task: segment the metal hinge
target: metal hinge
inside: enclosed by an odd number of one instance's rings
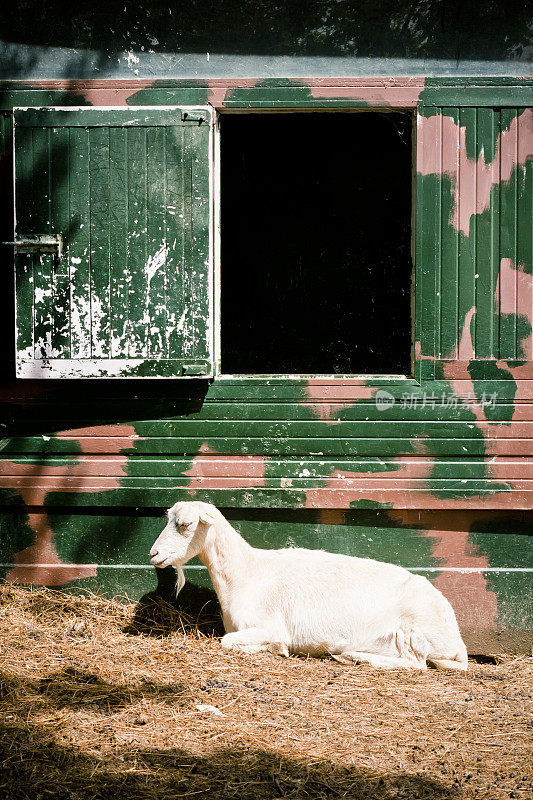
[[[6,242],[2,242],[3,245],[9,246],[13,246],[16,253],[55,253],[60,260],[62,255],[63,247],[62,236],[58,234],[56,235],[30,235],[18,238],[14,241]]]
[[[182,111],[181,116],[182,122],[195,122],[200,124],[206,121],[206,116],[204,112],[198,111]]]
[[[210,370],[209,365],[205,363],[187,363],[182,365],[182,371],[183,375],[190,376],[204,376],[209,374]]]

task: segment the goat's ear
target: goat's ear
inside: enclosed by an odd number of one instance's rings
[[[217,520],[214,514],[208,510],[201,510],[199,514],[199,520],[205,524],[215,524]]]

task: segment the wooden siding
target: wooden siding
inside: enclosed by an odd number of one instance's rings
[[[473,650],[529,650],[533,515],[533,386],[526,362],[511,357],[516,350],[493,350],[514,340],[495,326],[502,309],[490,302],[501,268],[482,233],[485,218],[481,212],[470,226],[478,231],[473,255],[488,254],[489,285],[476,289],[476,308],[488,327],[466,326],[468,307],[449,330],[435,327],[433,251],[417,252],[416,318],[428,312],[415,353],[414,379],[371,377],[219,376],[213,382],[145,381],[13,381],[7,367],[1,387],[0,520],[3,574],[8,580],[94,588],[137,597],[156,586],[156,576],[147,562],[147,550],[162,526],[164,508],[179,499],[205,499],[217,504],[252,544],[322,547],[390,560],[427,575],[450,598]],[[531,82],[500,79],[468,81],[406,79],[243,81],[98,82],[8,86],[0,95],[4,108],[26,104],[203,104],[209,100],[215,108],[306,108],[419,107],[420,118],[429,119],[436,108],[454,110],[475,107],[478,120],[504,114],[486,106],[490,96],[512,111],[531,98]],[[506,322],[517,346],[528,347],[526,317],[518,303]],[[433,186],[417,213],[430,214],[435,197],[445,197],[447,176],[432,175]],[[525,217],[518,211],[518,250],[527,253]],[[519,298],[532,270],[513,268]],[[205,586],[206,574],[194,563],[186,572],[192,582]],[[456,306],[464,309],[473,286],[471,273]],[[515,184],[520,197],[522,173],[526,176],[525,197],[530,195],[530,160]],[[467,152],[479,176],[484,169],[478,153]],[[472,329],[474,352],[459,349]],[[456,351],[443,346],[456,335]],[[436,362],[453,361],[453,372]],[[448,220],[440,214],[441,233]]]
[[[418,189],[419,195],[418,244],[421,303],[421,313],[418,322],[421,341],[422,373],[425,377],[442,376],[447,378],[486,377],[500,369],[501,378],[505,379],[505,370],[519,369],[522,378],[532,378],[533,340],[531,329],[533,318],[533,238],[531,221],[533,217],[533,113],[531,108],[447,107],[422,105],[418,122]]]
[[[492,382],[465,383],[463,390],[443,382],[432,393],[410,381],[391,381],[386,392],[387,407],[382,407],[383,388],[331,380],[247,379],[218,378],[204,396],[198,384],[196,401],[184,388],[158,396],[146,389],[138,400],[128,402],[129,414],[113,424],[79,424],[95,416],[85,392],[75,392],[67,402],[36,399],[12,427],[1,452],[2,485],[22,494],[32,506],[43,491],[51,503],[84,504],[168,505],[180,496],[207,499],[223,505],[322,507],[372,506],[378,503],[405,508],[467,507],[473,503],[484,508],[532,508],[533,456],[530,446],[533,424],[533,396],[513,397],[511,385]],[[117,414],[128,392],[116,390],[98,410],[104,415]],[[27,429],[39,420],[32,436]]]

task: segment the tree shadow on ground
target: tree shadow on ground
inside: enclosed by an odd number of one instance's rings
[[[91,670],[69,666],[64,669],[37,680],[33,681],[8,675],[0,675],[0,702],[16,701],[20,697],[31,699],[32,705],[55,709],[69,708],[75,711],[85,710],[91,712],[115,713],[143,700],[154,700],[159,703],[170,704],[175,708],[189,707],[196,698],[187,684],[177,681],[161,683],[144,678],[127,682],[108,682]]]
[[[205,636],[214,637],[224,636],[224,630],[220,605],[216,594],[213,590],[197,586],[187,581],[177,597],[175,593],[176,574],[172,567],[156,570],[158,585],[155,590],[144,595],[137,603],[133,618],[123,629],[124,633],[132,635],[146,635],[158,638],[164,638],[177,631],[187,632],[198,632]]]
[[[10,800],[46,798],[57,800],[124,800],[172,800],[187,796],[248,800],[279,797],[302,798],[324,798],[337,797],[374,799],[393,798],[449,798],[457,796],[457,792],[427,777],[405,773],[381,774],[366,769],[333,764],[326,756],[308,764],[304,758],[287,756],[255,746],[239,749],[222,747],[202,756],[176,746],[168,749],[140,747],[135,744],[115,745],[111,753],[107,748],[95,749],[88,745],[86,753],[77,745],[65,743],[60,730],[21,721],[0,723],[0,748],[2,752],[2,788]]]

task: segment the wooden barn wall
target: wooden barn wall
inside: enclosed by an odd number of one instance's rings
[[[12,109],[16,106],[212,105],[215,109],[402,108],[418,113],[417,218],[431,221],[416,241],[415,371],[412,379],[220,377],[212,381],[14,380],[12,252],[4,248],[0,324],[5,345],[0,383],[0,576],[10,581],[92,589],[136,598],[153,589],[169,590],[173,576],[153,570],[146,554],[163,525],[164,509],[180,498],[213,501],[251,543],[260,546],[306,546],[389,560],[425,575],[451,599],[471,651],[513,650],[527,652],[532,643],[533,421],[532,346],[533,296],[530,222],[533,163],[524,143],[528,141],[533,84],[521,78],[528,45],[523,14],[508,14],[504,3],[442,16],[442,4],[395,3],[385,28],[374,4],[362,4],[356,19],[345,6],[311,3],[292,18],[285,4],[254,3],[254,22],[224,1],[205,20],[200,2],[175,35],[167,7],[151,2],[152,18],[120,5],[121,33],[112,29],[113,1],[102,11],[80,4],[77,22],[68,21],[58,0],[49,4],[38,27],[29,3],[9,31],[0,14],[7,46],[0,61],[1,240],[12,239]],[[456,186],[469,179],[476,188],[470,207],[457,206]],[[200,587],[209,584],[204,568],[195,561],[185,569],[189,580]],[[55,25],[53,48],[42,32]]]

